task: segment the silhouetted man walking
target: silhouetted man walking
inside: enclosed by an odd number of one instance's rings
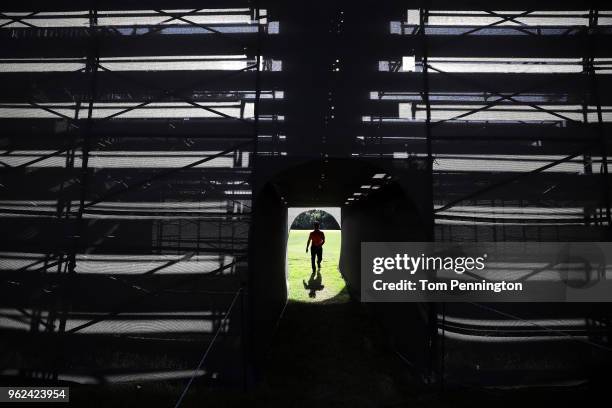
[[[322,247],[325,242],[325,237],[324,233],[319,230],[320,226],[319,222],[314,222],[314,231],[310,232],[306,247],[306,251],[307,253],[310,244],[311,256],[311,263],[313,272],[316,270],[315,265],[315,256],[317,259],[317,265],[320,269],[323,254]]]

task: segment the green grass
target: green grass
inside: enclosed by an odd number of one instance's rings
[[[310,297],[311,290],[304,288],[304,280],[308,284],[312,273],[310,257],[310,253],[305,252],[309,230],[290,230],[288,241],[287,263],[288,269],[288,294],[289,300],[304,302],[320,302],[332,299],[344,302],[346,296],[344,291],[345,283],[338,269],[340,251],[341,235],[340,230],[325,230],[326,241],[323,247],[323,259],[321,267],[321,284],[324,288],[315,291],[315,298]]]

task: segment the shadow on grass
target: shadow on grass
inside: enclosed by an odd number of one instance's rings
[[[322,284],[322,280],[321,269],[319,268],[312,273],[309,279],[308,284],[305,280],[303,281],[304,289],[308,291],[309,298],[316,298],[316,292],[324,289],[324,285]]]

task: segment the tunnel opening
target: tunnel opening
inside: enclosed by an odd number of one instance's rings
[[[348,298],[345,288],[345,281],[339,270],[339,265],[341,245],[341,207],[310,208],[306,207],[291,207],[287,209],[289,231],[288,229],[286,264],[286,273],[288,301],[315,303],[336,302],[347,302]],[[316,253],[311,249],[305,249],[307,243],[314,244],[308,240],[316,222],[318,223],[324,238],[324,243],[321,247],[321,260],[320,267],[317,263]]]
[[[406,166],[406,161],[382,159],[329,159],[304,161],[300,166],[277,157],[258,160],[259,181],[252,222],[249,296],[252,308],[252,344],[258,377],[271,386],[292,390],[298,385],[307,383],[343,392],[362,392],[354,386],[355,375],[372,384],[379,384],[383,378],[406,378],[407,382],[417,377],[407,376],[407,368],[395,351],[401,349],[403,358],[410,359],[424,371],[427,361],[429,338],[428,322],[432,315],[425,306],[389,304],[367,304],[360,301],[361,277],[360,257],[362,241],[422,241],[428,239],[427,180],[418,161]],[[296,221],[301,214],[313,214],[314,210],[329,213],[338,223],[337,261],[329,258],[330,228],[324,224],[320,226],[326,235],[322,268],[322,284],[327,290],[331,276],[340,279],[344,287],[335,296],[326,296],[320,290],[310,299],[308,289],[311,272],[310,254],[305,251],[307,235],[312,229],[310,224],[314,219],[303,216],[302,230],[298,230]],[[292,253],[300,264],[297,276],[293,277]],[[398,394],[403,386],[397,385]]]
[[[253,362],[257,372],[270,363],[266,350],[279,357],[279,361],[295,358],[298,349],[321,350],[334,347],[357,360],[363,352],[361,345],[343,341],[382,329],[394,348],[412,350],[413,358],[421,367],[425,364],[429,334],[427,327],[431,315],[426,306],[371,304],[360,303],[361,276],[360,263],[361,242],[424,241],[429,238],[431,216],[428,195],[430,190],[422,161],[415,159],[410,161],[390,159],[341,159],[305,160],[298,165],[280,156],[258,159],[258,177],[255,181],[255,201],[250,235],[249,284],[250,331]],[[301,265],[306,268],[291,284],[292,225],[298,215],[309,210],[324,210],[333,215],[340,226],[337,271],[329,271],[329,259],[324,260],[323,283],[330,276],[338,277],[346,285],[339,294],[323,301],[319,291],[313,300],[304,289],[304,279],[307,287],[310,276],[310,254],[305,254],[306,236],[299,237],[296,243]],[[311,363],[324,365],[330,373],[340,368],[318,358]],[[292,301],[292,287],[301,288],[303,301]],[[290,327],[290,339],[283,339],[282,327]],[[372,362],[364,362],[363,371],[376,370]],[[405,323],[398,327],[398,320]]]

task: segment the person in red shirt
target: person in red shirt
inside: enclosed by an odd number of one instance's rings
[[[313,273],[316,271],[315,264],[315,257],[317,261],[317,265],[320,270],[323,253],[322,248],[325,242],[325,237],[324,233],[320,230],[320,226],[319,222],[313,222],[314,230],[310,232],[306,247],[306,251],[307,253],[310,245],[311,253],[311,262]]]

